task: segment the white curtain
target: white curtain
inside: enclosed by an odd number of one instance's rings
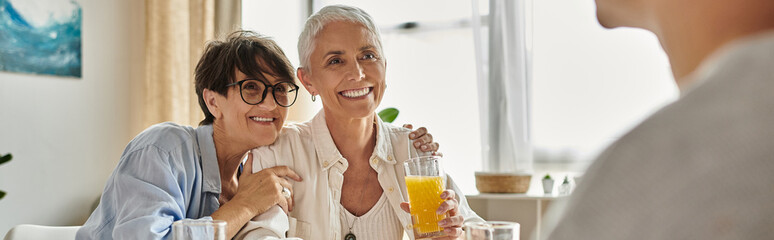
[[[483,23],[478,7],[480,0],[472,0],[473,10],[473,25],[476,47],[477,66],[483,163],[484,171],[502,173],[528,173],[532,171],[532,150],[530,138],[530,115],[531,41],[531,0],[489,0],[489,14]]]

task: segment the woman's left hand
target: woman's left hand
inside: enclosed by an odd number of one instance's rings
[[[441,193],[440,197],[445,200],[440,205],[436,212],[438,214],[446,214],[447,216],[445,219],[438,222],[439,226],[444,228],[444,232],[448,235],[441,238],[435,238],[444,240],[449,239],[463,239],[462,234],[463,236],[462,224],[464,220],[463,216],[459,215],[459,204],[455,197],[456,193],[452,190],[446,190]],[[400,206],[405,212],[410,213],[410,204],[407,202],[402,202]]]
[[[420,127],[418,130],[412,131],[409,135],[409,140],[415,140],[413,144],[415,148],[423,152],[430,152],[434,155],[443,155],[437,151],[439,147],[439,143],[433,142],[433,138],[431,134],[430,134],[425,127]],[[405,124],[402,126],[409,129],[413,129],[413,124]]]

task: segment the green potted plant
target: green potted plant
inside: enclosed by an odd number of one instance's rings
[[[12,155],[10,153],[5,155],[0,155],[0,165],[1,165],[8,162],[12,159]],[[7,193],[1,190],[0,191],[0,199],[2,199],[6,194]]]
[[[572,189],[572,185],[569,180],[569,176],[565,176],[563,183],[559,186],[559,194],[562,195],[569,195]]]
[[[554,181],[549,174],[546,174],[542,180],[542,184],[544,191],[544,193],[549,194],[551,194],[553,189],[554,183]]]

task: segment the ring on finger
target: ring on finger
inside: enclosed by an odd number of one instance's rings
[[[289,189],[285,187],[284,186],[281,192],[281,193],[285,198],[289,198],[291,197],[291,193]]]

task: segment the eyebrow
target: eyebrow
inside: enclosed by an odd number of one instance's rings
[[[262,82],[268,85],[273,85],[277,84],[281,82],[287,82],[294,83],[295,81],[291,78],[287,78],[279,76],[275,76],[271,74],[267,73],[265,73],[274,76],[275,81],[270,81],[269,79],[262,76],[248,77],[242,80],[248,80],[248,79],[261,81]]]
[[[330,51],[325,54],[324,57],[326,57],[330,55],[340,55],[344,53],[343,51],[335,50],[334,51]]]
[[[372,49],[375,49],[375,46],[371,45],[368,45],[361,47],[360,50],[361,51]]]
[[[324,56],[326,57],[330,55],[339,55],[344,54],[344,51],[338,50],[328,51]],[[367,45],[360,48],[359,51],[362,51],[371,49],[375,49],[375,46],[371,45]]]

